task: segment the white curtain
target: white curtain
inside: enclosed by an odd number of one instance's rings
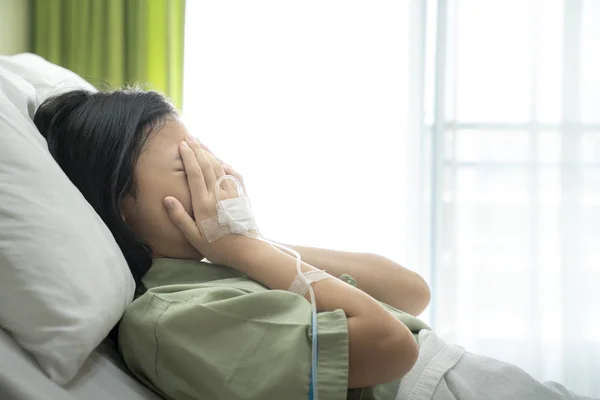
[[[419,60],[425,67],[422,129],[431,186],[423,188],[425,199],[430,199],[429,261],[434,298],[431,321],[438,332],[472,350],[520,365],[538,379],[562,381],[569,389],[585,394],[600,396],[600,23],[600,0],[445,0],[422,3],[421,16],[425,17],[425,51]]]
[[[518,364],[540,380],[556,380],[583,394],[600,396],[600,74],[600,2],[596,0],[438,0],[384,1],[312,0],[297,1],[187,1],[184,118],[189,128],[215,151],[244,174],[262,234],[283,242],[383,254],[423,274],[433,289],[433,303],[423,317],[441,335],[474,351]]]

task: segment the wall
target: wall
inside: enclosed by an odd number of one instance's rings
[[[4,55],[25,52],[29,50],[29,31],[28,27],[29,18],[28,14],[29,8],[29,1],[25,0],[0,0],[0,54]]]

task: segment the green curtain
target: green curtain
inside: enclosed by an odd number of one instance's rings
[[[31,51],[50,61],[70,69],[100,88],[116,88],[134,84],[164,93],[181,110],[183,92],[183,63],[185,0],[31,0]]]

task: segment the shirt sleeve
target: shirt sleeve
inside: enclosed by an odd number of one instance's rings
[[[311,369],[311,305],[301,296],[285,291],[268,291],[252,293],[229,287],[211,287],[170,293],[148,292],[133,303],[122,319],[119,342],[122,354],[133,373],[167,397],[173,399],[210,399],[219,400],[274,399],[308,400]],[[348,372],[348,342],[347,321],[343,310],[318,313],[318,392],[321,400],[346,400]]]

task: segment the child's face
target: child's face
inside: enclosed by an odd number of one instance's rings
[[[122,213],[126,222],[151,248],[155,257],[161,257],[191,259],[202,259],[201,255],[187,240],[177,227],[171,222],[164,204],[164,197],[172,196],[179,200],[189,214],[193,217],[191,198],[186,175],[179,151],[179,144],[191,136],[179,119],[170,119],[156,131],[151,133],[140,154],[135,169],[135,196],[127,196],[122,205]]]

